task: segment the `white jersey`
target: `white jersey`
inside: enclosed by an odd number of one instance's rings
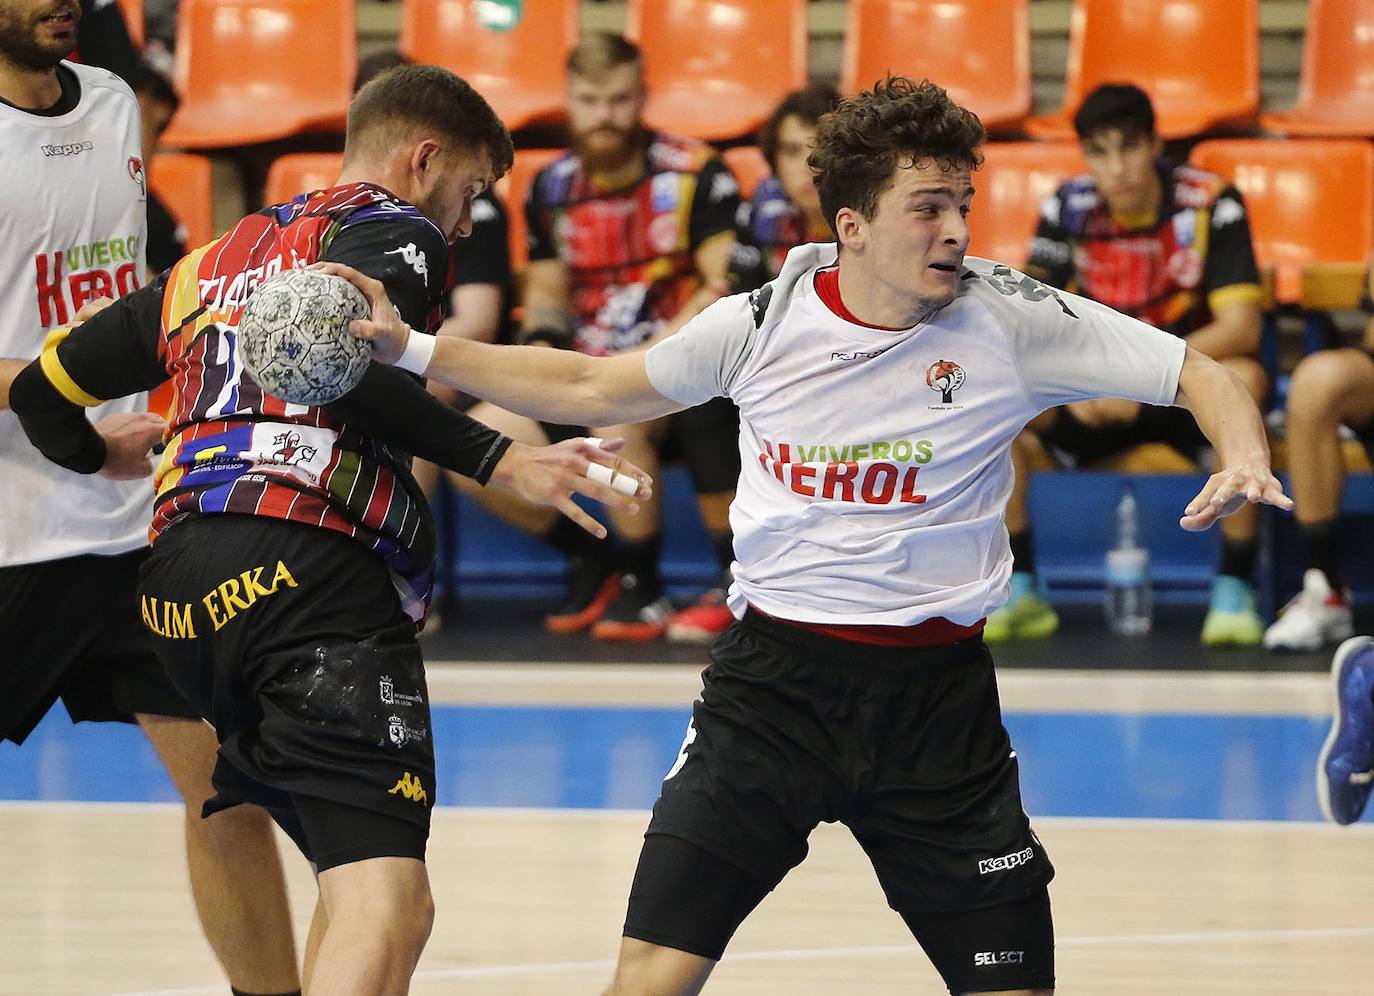
[[[80,98],[74,110],[58,116],[35,115],[0,102],[0,303],[0,357],[29,360],[38,356],[48,331],[71,323],[80,305],[95,296],[121,297],[142,285],[145,269],[146,196],[139,110],[130,88],[114,74],[92,67],[63,63],[80,81]],[[40,562],[89,553],[114,554],[145,546],[152,494],[150,481],[119,482],[73,473],[49,462],[29,443],[12,411],[0,412],[0,566]],[[145,395],[113,401],[87,411],[93,422],[108,414],[146,409]]]
[[[1005,603],[1012,563],[1003,515],[1013,484],[1011,441],[1030,419],[1046,408],[1088,398],[1121,397],[1158,405],[1173,404],[1186,349],[1183,340],[1075,295],[1058,293],[1000,264],[968,257],[955,301],[912,329],[888,332],[839,318],[815,292],[815,273],[838,259],[835,245],[805,245],[791,251],[778,277],[760,291],[719,300],[646,355],[647,374],[658,393],[687,406],[724,394],[740,407],[741,476],[730,516],[737,559],[729,604],[738,617],[747,603],[770,615],[801,622],[909,626],[937,617],[970,626]]]

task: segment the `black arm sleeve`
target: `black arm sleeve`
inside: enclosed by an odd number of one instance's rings
[[[105,461],[105,444],[86,416],[83,408],[150,389],[169,378],[159,353],[161,303],[167,279],[165,272],[149,285],[121,299],[64,336],[62,330],[51,334],[42,354],[19,374],[11,388],[10,404],[30,442],[49,460],[77,473],[90,474],[99,471]]]
[[[485,484],[511,442],[508,438],[437,400],[424,389],[423,381],[403,371],[374,362],[355,388],[327,407],[330,412],[364,434]],[[429,318],[442,293],[447,270],[447,244],[434,226],[412,219],[366,221],[342,228],[321,258],[346,264],[382,282],[403,320],[420,331],[428,330]]]
[[[691,246],[695,249],[715,235],[734,230],[740,199],[738,185],[728,167],[721,159],[715,158],[708,161],[699,172],[690,213],[689,226],[689,238]]]
[[[1227,186],[1217,197],[1212,206],[1209,239],[1202,281],[1203,288],[1208,293],[1231,285],[1259,284],[1260,279],[1254,253],[1248,218],[1241,194],[1234,186]]]

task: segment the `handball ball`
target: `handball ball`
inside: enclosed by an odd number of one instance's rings
[[[342,278],[308,269],[289,269],[273,275],[255,289],[245,305],[237,329],[238,350],[246,369],[267,393],[291,403],[315,406],[331,403],[357,385],[371,360],[372,344],[347,332],[350,321],[369,317],[369,306],[363,294],[352,284]]]

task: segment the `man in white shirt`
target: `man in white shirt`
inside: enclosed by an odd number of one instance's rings
[[[1178,339],[1081,297],[1054,291],[998,263],[964,257],[982,126],[935,85],[896,77],[860,94],[821,119],[810,165],[838,243],[793,249],[778,276],[757,292],[722,299],[648,352],[597,359],[571,353],[423,339],[400,323],[379,284],[331,263],[325,268],[355,281],[373,303],[373,316],[353,329],[377,344],[377,355],[532,417],[577,424],[638,421],[725,395],[740,407],[741,478],[731,515],[737,557],[729,603],[739,621],[716,643],[687,735],[655,807],[633,886],[613,993],[696,993],[740,922],[806,853],[808,833],[820,820],[846,822],[871,859],[890,904],[903,918],[954,993],[1050,993],[1055,983],[1048,883],[1054,872],[1021,806],[1016,759],[1001,721],[991,658],[980,636],[985,618],[1006,599],[1011,559],[1003,516],[1012,485],[1011,442],[1028,420],[1049,407],[1101,396],[1188,407],[1217,450],[1221,469],[1184,511],[1182,527],[1202,530],[1251,501],[1292,507],[1272,473],[1260,415],[1237,378]]]
[[[191,883],[204,931],[237,993],[290,993],[299,989],[291,919],[271,822],[263,810],[249,806],[201,820],[201,804],[213,794],[210,778],[217,746],[213,730],[196,716],[162,669],[139,619],[136,576],[148,553],[147,524],[152,494],[147,457],[109,467],[110,476],[82,477],[51,464],[29,444],[8,405],[9,383],[52,335],[61,335],[87,301],[131,294],[145,279],[146,183],[138,105],[127,84],[105,70],[62,61],[73,45],[81,8],[72,0],[0,0],[0,168],[7,180],[0,202],[0,480],[0,695],[0,738],[21,743],[59,698],[73,720],[136,722],[145,731],[187,804],[186,837]],[[147,412],[146,394],[104,404],[92,413],[112,450],[144,454],[162,433],[163,420]]]

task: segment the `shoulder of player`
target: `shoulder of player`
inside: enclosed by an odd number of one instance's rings
[[[652,133],[646,154],[650,172],[663,172],[700,173],[707,164],[720,158],[715,149],[706,143],[693,139],[665,133]]]
[[[406,227],[414,226],[417,231],[424,230],[447,246],[447,238],[437,225],[414,205],[398,198],[379,187],[364,182],[334,188],[329,192],[327,202],[319,207],[335,214],[342,228],[363,224],[388,223]]]
[[[950,308],[957,308],[974,303],[982,305],[992,312],[1004,327],[1020,326],[1022,314],[1029,314],[1039,302],[1021,292],[1022,281],[1028,281],[1031,287],[1045,286],[1020,270],[1003,263],[980,257],[966,256],[958,295]]]
[[[73,72],[83,88],[82,100],[91,92],[106,92],[120,96],[136,104],[136,98],[129,84],[116,74],[106,69],[77,62],[64,61],[61,65]]]
[[[1046,200],[1045,204],[1050,205],[1058,223],[1071,232],[1081,229],[1089,215],[1103,207],[1103,199],[1091,174],[1084,173],[1068,178]]]
[[[1226,191],[1233,189],[1229,181],[1217,175],[1188,164],[1182,164],[1171,167],[1170,176],[1173,200],[1176,205],[1183,208],[1197,209],[1210,207]]]
[[[539,169],[532,180],[528,195],[537,202],[547,205],[560,203],[568,199],[574,181],[581,169],[580,162],[572,150],[567,150],[557,158]]]

